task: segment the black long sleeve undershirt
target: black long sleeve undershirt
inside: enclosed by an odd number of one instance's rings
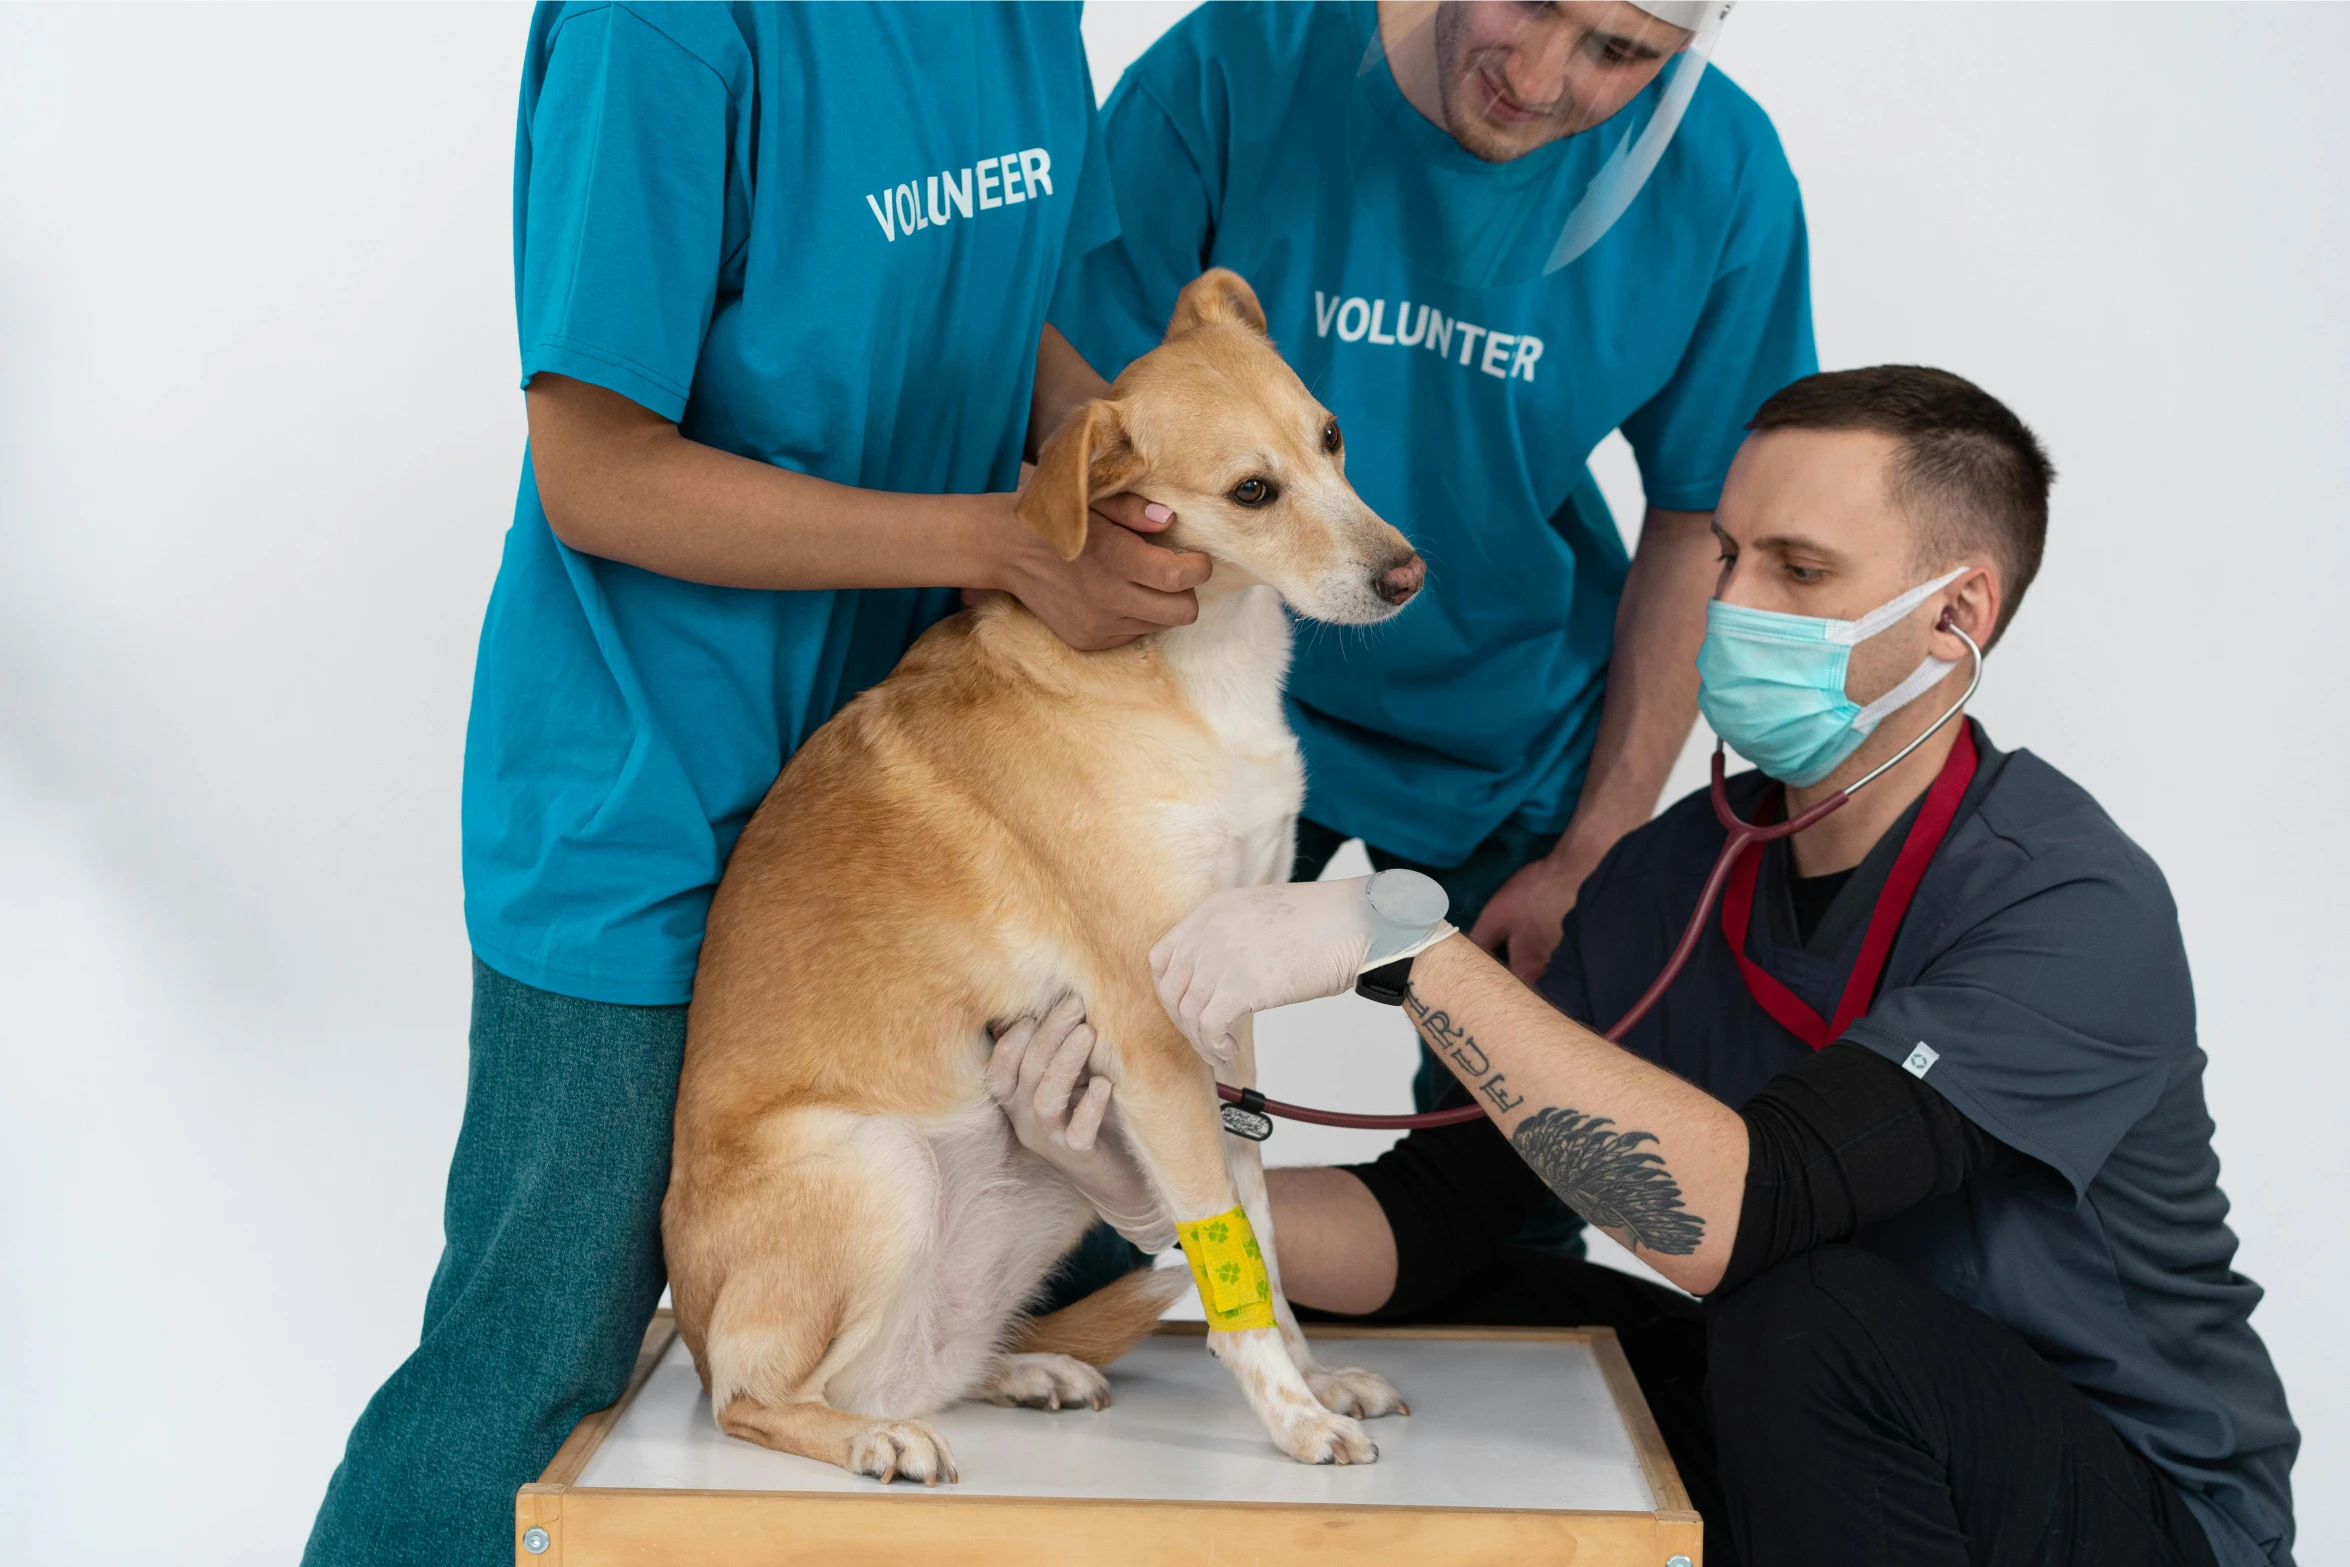
[[[1849,1236],[1931,1197],[1949,1193],[2005,1150],[1927,1085],[1863,1046],[1839,1041],[1770,1080],[1741,1111],[1750,1143],[1741,1219],[1719,1293],[1784,1259]],[[1398,1257],[1396,1289],[1377,1315],[1411,1311],[1434,1304],[1463,1282],[1538,1206],[1546,1189],[1489,1119],[1411,1133],[1371,1164],[1349,1167],[1379,1201],[1394,1234]],[[1456,1084],[1441,1103],[1468,1103],[1466,1092]]]
[[[1924,1082],[1864,1046],[1840,1040],[1771,1079],[1740,1112],[1748,1131],[1749,1157],[1741,1216],[1729,1263],[1717,1292],[1730,1290],[1779,1261],[1839,1240],[1936,1196],[1951,1193],[2004,1149]]]

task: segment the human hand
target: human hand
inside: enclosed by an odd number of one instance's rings
[[[1161,1003],[1197,1052],[1213,1066],[1230,1062],[1237,1048],[1232,1031],[1240,1018],[1271,1008],[1343,993],[1368,969],[1415,954],[1453,932],[1443,919],[1446,896],[1433,880],[1417,872],[1393,870],[1369,877],[1236,888],[1211,895],[1166,934],[1151,950],[1152,972]]]
[[[1170,509],[1128,492],[1096,499],[1090,506],[1085,544],[1075,560],[1066,561],[1012,513],[1012,497],[1004,497],[1000,521],[999,568],[992,586],[1011,593],[1072,647],[1090,651],[1109,648],[1195,620],[1199,609],[1194,590],[1207,580],[1213,564],[1204,553],[1173,551],[1144,536],[1164,531],[1176,520]]]
[[[1530,986],[1538,982],[1561,938],[1563,920],[1576,901],[1582,883],[1604,855],[1605,845],[1594,851],[1564,837],[1549,854],[1522,867],[1505,881],[1483,908],[1469,935],[1474,943],[1497,957],[1504,957],[1514,976]]]
[[[1042,1018],[1020,1018],[999,1033],[984,1077],[989,1093],[1009,1119],[1020,1143],[1062,1172],[1129,1241],[1149,1252],[1165,1251],[1177,1242],[1173,1225],[1112,1114],[1113,1085],[1107,1077],[1093,1074],[1080,1095],[1075,1093],[1077,1080],[1085,1074],[1096,1040],[1078,997],[1067,997]]]

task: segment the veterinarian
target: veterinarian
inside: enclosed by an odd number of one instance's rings
[[[1770,392],[1814,368],[1804,216],[1796,183],[1764,111],[1702,60],[1724,3],[1403,4],[1205,5],[1177,24],[1126,73],[1102,113],[1123,233],[1070,272],[1053,318],[1106,374],[1155,346],[1179,288],[1208,264],[1234,267],[1255,287],[1281,350],[1350,434],[1348,474],[1366,501],[1406,532],[1430,562],[1429,587],[1405,619],[1370,636],[1301,634],[1287,693],[1310,779],[1295,876],[1310,880],[1348,837],[1363,838],[1375,865],[1420,867],[1445,884],[1458,920],[1526,980],[1539,975],[1577,888],[1618,836],[1648,819],[1695,719],[1693,660],[1713,566],[1708,520],[1748,413]],[[1631,557],[1584,460],[1619,427],[1639,460],[1648,509]],[[1430,1062],[1419,1083],[1423,1105],[1446,1079]]]
[[[446,1247],[426,1300],[421,1343],[361,1414],[312,1531],[307,1563],[452,1567],[512,1560],[514,1489],[537,1476],[578,1419],[619,1394],[664,1281],[657,1216],[669,1174],[672,1108],[705,909],[733,839],[792,751],[970,588],[1013,591],[1071,643],[1098,648],[1193,618],[1206,565],[1111,525],[1066,565],[1014,519],[1012,494],[1023,455],[1101,383],[1044,320],[1057,281],[1117,229],[1075,7],[577,5],[541,6],[528,36],[516,152],[514,258],[530,444],[480,645],[462,794],[466,916],[476,963],[467,1104],[446,1191]],[[1131,496],[1108,519],[1153,529]]]
[[[1369,1166],[1270,1171],[1281,1279],[1293,1302],[1388,1321],[1614,1325],[1708,1525],[1709,1562],[2282,1567],[2292,1560],[2291,1466],[2298,1442],[2278,1377],[2248,1320],[2261,1290],[2233,1270],[2179,921],[2161,872],[2075,782],[1961,717],[1817,825],[1743,856],[1687,970],[1620,1049],[1600,1038],[1664,966],[1727,836],[1702,791],[1623,839],[1584,886],[1536,993],[1451,928],[1382,980],[1487,1119],[1410,1135]],[[1726,484],[1714,526],[1722,560],[1699,665],[1708,720],[1757,770],[1730,781],[1739,816],[1774,821],[1848,785],[1927,731],[1968,692],[1973,643],[1995,645],[2041,561],[2051,470],[2035,437],[2000,402],[1946,372],[1892,367],[1811,377],[1764,402]],[[1211,897],[1152,956],[1168,1011],[1212,1060],[1237,1016],[1354,986],[1372,932],[1362,880],[1233,890]],[[1697,1300],[1581,1260],[1509,1242],[1546,1186]],[[1052,1115],[1026,1117],[1023,1140],[1138,1212],[1116,1138],[1095,1141],[1084,1166]]]

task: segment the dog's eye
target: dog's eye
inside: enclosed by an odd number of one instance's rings
[[[1239,505],[1252,508],[1264,506],[1276,498],[1279,491],[1269,482],[1259,477],[1250,477],[1234,487],[1229,496]]]
[[[1323,449],[1327,452],[1335,454],[1341,449],[1342,441],[1337,421],[1333,418],[1326,423],[1321,437]]]

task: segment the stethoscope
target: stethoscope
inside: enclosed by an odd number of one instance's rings
[[[1724,751],[1719,740],[1711,760],[1711,807],[1728,835],[1681,938],[1660,973],[1633,1006],[1603,1036],[1619,1043],[1658,1003],[1691,958],[1711,912],[1740,856],[1751,846],[1787,838],[1804,831],[1845,805],[1854,794],[1902,762],[1960,713],[1975,694],[1983,677],[1983,651],[1945,609],[1936,626],[1961,638],[1973,659],[1970,681],[1963,695],[1929,727],[1878,767],[1795,816],[1776,824],[1762,825],[1741,820],[1728,802]],[[1269,1099],[1253,1089],[1238,1089],[1219,1083],[1218,1097],[1240,1111],[1329,1126],[1360,1129],[1403,1130],[1454,1125],[1485,1117],[1485,1108],[1474,1104],[1447,1110],[1408,1114],[1359,1114],[1326,1110]],[[1226,1112],[1226,1129],[1258,1141],[1270,1133],[1269,1122],[1260,1129]]]

